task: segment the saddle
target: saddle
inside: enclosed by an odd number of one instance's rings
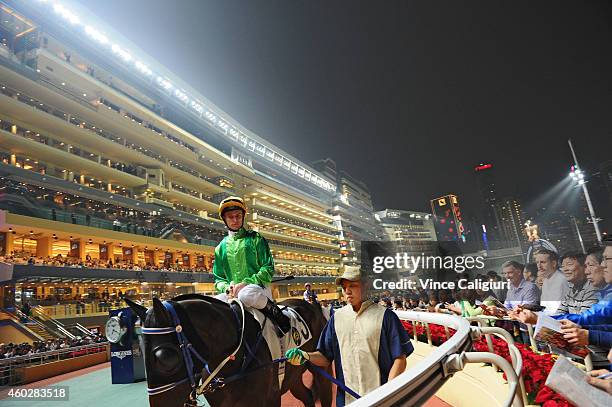
[[[283,314],[289,318],[291,325],[289,332],[282,337],[278,337],[276,325],[260,311],[252,308],[244,308],[250,312],[261,326],[263,337],[267,344],[273,361],[274,360],[284,357],[285,351],[290,348],[296,347],[300,347],[312,338],[312,334],[306,322],[295,309],[285,306],[281,306]],[[280,387],[284,378],[285,366],[285,362],[278,363],[279,381]]]

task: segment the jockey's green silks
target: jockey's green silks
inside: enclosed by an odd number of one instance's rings
[[[215,280],[215,289],[222,293],[229,289],[230,283],[237,284],[242,283],[262,285],[267,285],[271,282],[274,271],[274,264],[267,241],[257,232],[241,228],[236,233],[226,236],[215,249],[215,259],[213,267],[213,272]]]

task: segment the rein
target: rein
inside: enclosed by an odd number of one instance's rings
[[[230,306],[236,318],[240,335],[238,345],[234,351],[222,360],[216,368],[211,372],[208,363],[193,346],[184,333],[180,320],[172,303],[166,300],[162,303],[171,316],[173,326],[157,328],[142,328],[142,335],[163,335],[176,333],[178,341],[186,367],[187,375],[184,379],[171,383],[153,388],[147,387],[147,392],[150,397],[173,389],[180,385],[189,381],[191,385],[191,392],[185,406],[197,406],[197,396],[213,392],[229,383],[239,380],[257,371],[275,364],[287,361],[287,357],[282,357],[263,364],[258,364],[254,369],[247,369],[251,362],[256,359],[256,353],[263,336],[263,325],[253,349],[244,340],[245,322],[245,311],[243,303],[235,299],[232,303],[237,303],[241,309],[242,317],[241,321],[234,308]],[[217,377],[222,368],[231,360],[235,359],[236,355],[245,343],[248,356],[244,356],[245,359],[239,373],[226,378]],[[332,376],[325,370],[307,361],[309,367],[315,370],[347,393],[358,399],[359,395],[343,383]],[[208,375],[202,382],[200,373],[194,373],[195,366],[192,355],[196,357],[202,364]],[[201,385],[197,383],[196,378],[200,378]]]
[[[157,328],[142,328],[143,335],[163,335],[176,333],[178,342],[180,347],[187,372],[187,377],[179,381],[152,388],[148,387],[147,390],[149,396],[156,395],[171,390],[188,381],[191,383],[190,403],[186,405],[195,405],[196,397],[201,394],[211,392],[225,385],[224,379],[216,377],[224,366],[231,360],[234,360],[243,343],[245,320],[245,312],[243,304],[237,300],[242,312],[242,322],[238,328],[240,332],[240,337],[238,345],[235,350],[222,360],[216,368],[211,372],[209,364],[199,353],[193,346],[183,332],[181,322],[172,303],[164,300],[163,304],[170,315],[174,326]],[[194,363],[192,355],[196,357],[202,364],[209,375],[199,386],[195,379],[202,376],[194,371]]]

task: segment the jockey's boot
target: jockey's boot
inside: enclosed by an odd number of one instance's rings
[[[266,306],[261,310],[265,315],[273,321],[282,333],[278,336],[282,336],[287,333],[288,333],[291,327],[290,320],[272,300],[268,299]]]

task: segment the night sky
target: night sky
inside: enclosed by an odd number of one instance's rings
[[[466,213],[475,212],[479,204],[473,167],[480,161],[491,161],[495,166],[500,195],[515,195],[527,204],[562,180],[572,162],[566,139],[573,138],[583,167],[595,168],[604,160],[612,159],[612,54],[611,27],[612,7],[609,2],[481,1],[360,2],[296,1],[216,1],[109,0],[80,2],[252,131],[305,162],[329,156],[342,168],[369,185],[376,209],[391,208],[427,210],[431,198],[450,192],[458,194]],[[601,212],[610,211],[610,201],[599,200],[595,205]]]

